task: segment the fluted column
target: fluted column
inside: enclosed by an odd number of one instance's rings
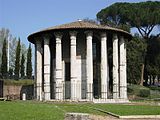
[[[55,99],[60,100],[64,99],[63,98],[63,87],[62,72],[62,46],[61,42],[62,38],[62,33],[58,32],[57,32],[53,35],[55,35],[56,43],[56,49],[55,64],[55,70],[56,68],[55,75]]]
[[[107,38],[106,33],[101,33],[101,98],[103,99],[107,99],[107,90],[108,78],[107,80],[108,76],[106,75],[108,75],[108,71],[106,70],[108,70],[107,66],[108,68],[108,64],[107,49]]]
[[[87,69],[86,67],[87,71],[87,99],[92,100],[93,98],[93,55],[92,46],[92,42],[93,32],[91,31],[86,31],[85,34],[86,32],[87,47],[86,63]]]
[[[119,78],[118,67],[119,69],[118,64],[118,37],[115,33],[113,36],[113,99],[115,99],[119,98]]]
[[[76,61],[77,63],[76,58],[76,38],[77,32],[75,31],[71,31],[70,34],[70,42],[71,40],[70,44],[71,42],[70,46],[71,50],[70,48],[70,56],[71,54],[70,58],[71,70],[70,68],[71,72],[71,99],[74,100],[78,99],[79,94],[82,94],[78,92],[81,92],[77,89],[79,88],[78,85],[77,76],[77,72],[76,68],[77,64]]]
[[[126,72],[126,49],[124,37],[121,36],[120,39],[120,98],[123,99],[127,99],[127,87]]]
[[[51,55],[50,51],[49,42],[50,36],[48,35],[44,35],[44,99],[46,100],[50,100],[51,97],[50,92],[50,60],[51,62],[50,53]]]
[[[41,101],[42,99],[42,47],[40,38],[36,38],[35,47],[35,89],[34,87],[35,91],[34,89],[36,99]]]

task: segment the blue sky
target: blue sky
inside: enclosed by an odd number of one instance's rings
[[[20,37],[22,42],[26,44],[28,47],[28,43],[27,36],[32,33],[48,27],[49,27],[75,21],[78,19],[82,19],[87,18],[94,19],[96,18],[96,14],[102,9],[116,2],[135,2],[146,1],[144,0],[0,0],[0,28],[5,27],[3,28],[8,28],[13,36],[18,37]]]

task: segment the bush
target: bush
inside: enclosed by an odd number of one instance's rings
[[[141,97],[146,97],[150,96],[150,90],[146,89],[141,89],[139,92],[138,96]]]
[[[127,91],[130,95],[131,94],[135,91],[130,87],[127,87]]]
[[[29,79],[17,80],[9,79],[5,79],[4,81],[4,85],[33,85],[34,83],[34,81]]]
[[[148,87],[152,90],[156,90],[160,91],[160,87],[152,86]]]

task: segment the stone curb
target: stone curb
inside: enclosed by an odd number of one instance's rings
[[[145,118],[150,119],[160,119],[160,115],[135,115],[121,116],[114,113],[102,110],[103,109],[94,108],[94,109],[107,114],[112,116],[115,117],[122,119],[147,119]]]
[[[147,119],[145,118],[150,119],[160,119],[160,115],[131,115],[129,116],[119,116],[119,118],[124,119]]]

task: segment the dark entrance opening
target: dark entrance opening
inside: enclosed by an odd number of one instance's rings
[[[93,38],[93,94],[95,99],[101,98],[101,78],[100,74],[101,76],[100,69],[101,67],[100,64],[101,66],[100,62],[101,56],[100,52],[101,50],[100,46],[101,46],[99,41],[96,39],[94,40]]]
[[[70,78],[71,80],[70,76],[71,72],[70,71],[70,62],[66,62],[65,65],[65,99],[70,99],[71,95],[71,85]]]

